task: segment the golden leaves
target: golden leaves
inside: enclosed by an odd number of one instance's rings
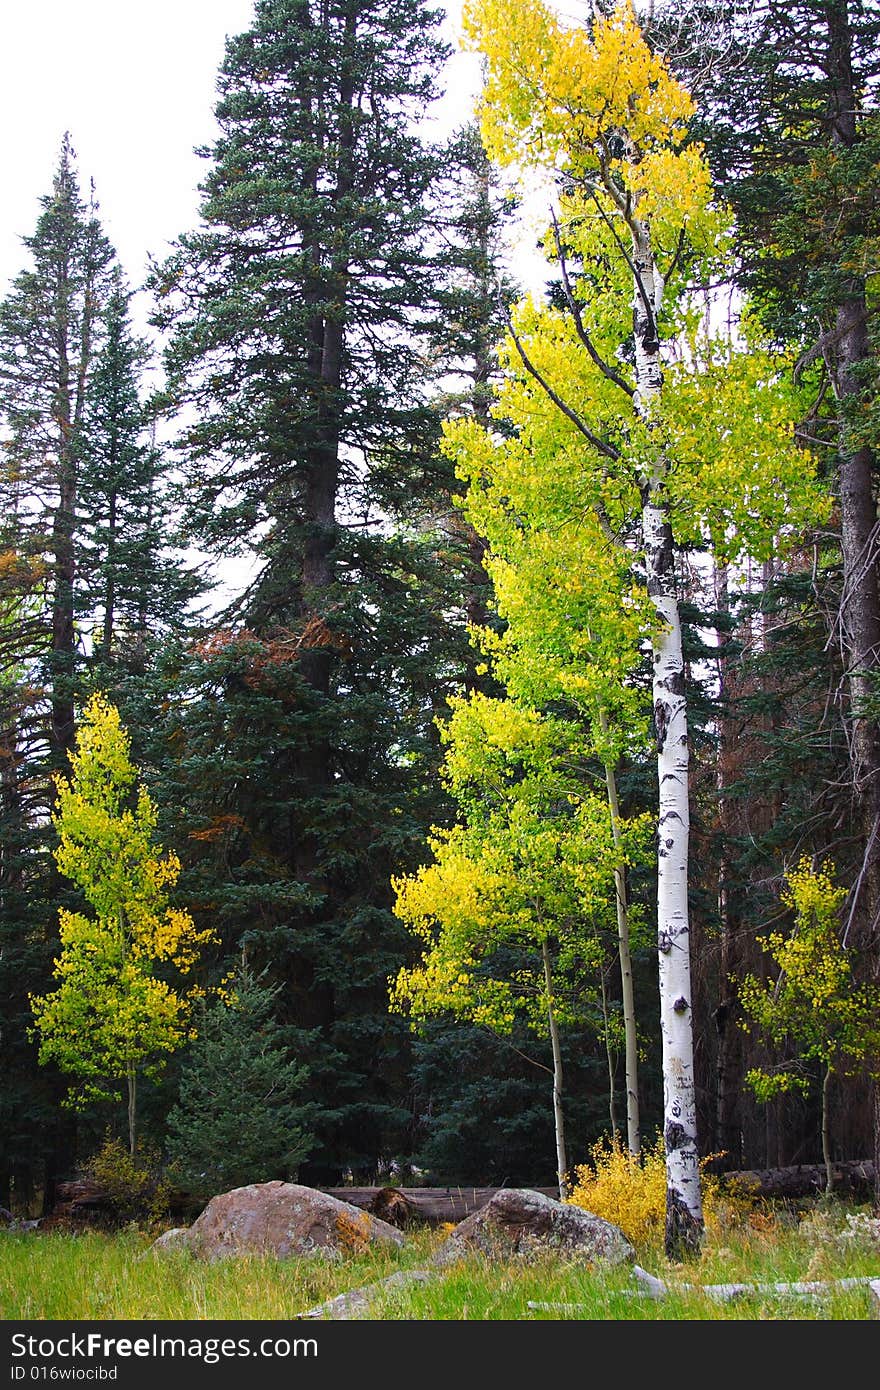
[[[53,819],[60,838],[55,854],[59,869],[81,889],[95,916],[59,911],[61,953],[55,964],[56,991],[31,1002],[42,1062],[53,1059],[61,1069],[82,1078],[120,1078],[139,1065],[154,1073],[163,1057],[186,1040],[191,1002],[198,992],[157,976],[157,965],[171,966],[181,978],[190,973],[204,948],[216,938],[211,928],[199,930],[187,910],[171,905],[167,896],[180,874],[179,857],[154,845],[156,810],[144,786],[136,789],[137,773],[131,761],[129,739],[116,708],[98,692],[84,708],[70,776],[57,778],[58,802]]]
[[[634,170],[652,148],[680,142],[695,108],[691,97],[645,41],[629,0],[623,0],[611,16],[597,16],[591,29],[564,27],[555,12],[538,0],[468,0],[462,17],[467,44],[486,55],[486,85],[480,112],[482,130],[488,152],[501,163],[552,164],[564,168],[577,179],[597,173],[606,180],[624,169]]]

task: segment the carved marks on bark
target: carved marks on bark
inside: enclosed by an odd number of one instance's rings
[[[654,682],[655,695],[653,711],[658,754],[662,754],[665,749],[670,726],[683,706],[685,698],[685,687],[683,670],[673,670],[665,676],[656,678]],[[678,739],[681,747],[687,747],[687,735],[684,731]]]

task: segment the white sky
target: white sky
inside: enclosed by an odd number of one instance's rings
[[[0,130],[3,134],[0,158],[0,296],[29,259],[20,237],[32,234],[39,212],[39,198],[50,191],[63,133],[70,130],[83,191],[94,180],[102,222],[133,288],[142,282],[151,255],[161,260],[176,237],[197,222],[197,185],[207,166],[192,151],[214,137],[215,81],[226,37],[249,28],[254,13],[251,0],[0,0]],[[455,126],[465,121],[476,86],[476,58],[459,56],[446,80],[449,94],[444,106]],[[450,0],[450,13],[458,12],[457,0]]]

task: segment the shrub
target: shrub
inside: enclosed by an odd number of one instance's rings
[[[569,1201],[618,1226],[633,1245],[650,1245],[663,1242],[665,1228],[667,1179],[664,1146],[662,1136],[635,1157],[617,1140],[602,1138],[590,1149],[591,1161],[575,1169],[575,1184],[569,1196]],[[749,1197],[725,1192],[717,1177],[706,1171],[711,1155],[701,1160],[701,1181],[704,1220],[708,1233],[715,1231],[752,1205]]]
[[[87,1177],[104,1191],[114,1219],[120,1224],[136,1222],[155,1223],[167,1213],[170,1196],[170,1186],[160,1172],[158,1155],[146,1152],[137,1153],[133,1156],[119,1138],[114,1137],[108,1132],[102,1146],[87,1164],[85,1170]]]

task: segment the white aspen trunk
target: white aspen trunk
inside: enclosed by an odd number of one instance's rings
[[[129,1155],[134,1158],[136,1150],[136,1072],[134,1066],[129,1064],[127,1071],[127,1085],[128,1103],[127,1108],[129,1143]]]
[[[637,1156],[640,1152],[640,1115],[638,1093],[638,1049],[630,941],[628,905],[625,870],[622,864],[617,864],[614,871],[615,894],[625,1042],[625,1077],[628,1151]],[[616,847],[620,846],[621,838],[619,801],[615,771],[610,763],[605,763],[605,773],[613,839]],[[600,724],[604,734],[607,730],[607,720],[604,711],[600,711]]]
[[[609,1115],[613,1142],[616,1146],[619,1141],[620,1133],[617,1119],[615,1075],[614,1059],[610,1037],[610,1024],[607,993],[605,982],[604,971],[600,970],[600,991],[606,1059],[609,1082]]]
[[[673,543],[665,485],[668,464],[658,447],[642,479],[642,527],[648,592],[662,625],[653,642],[653,702],[658,774],[658,956],[664,1102],[664,1136],[667,1174],[666,1253],[673,1260],[698,1252],[703,1230],[695,1099],[688,898],[689,802],[689,756],[680,617],[676,589]],[[648,226],[634,218],[629,222],[633,240],[635,361],[637,390],[634,404],[641,419],[650,426],[663,383],[656,319],[664,289],[654,263]]]
[[[560,1201],[564,1201],[568,1195],[568,1167],[564,1133],[564,1120],[562,1104],[563,1073],[561,1047],[557,1022],[553,1006],[551,962],[548,943],[545,938],[542,944],[542,955],[547,1001],[548,1017],[553,1063],[553,1106],[557,1159],[557,1170]]]

